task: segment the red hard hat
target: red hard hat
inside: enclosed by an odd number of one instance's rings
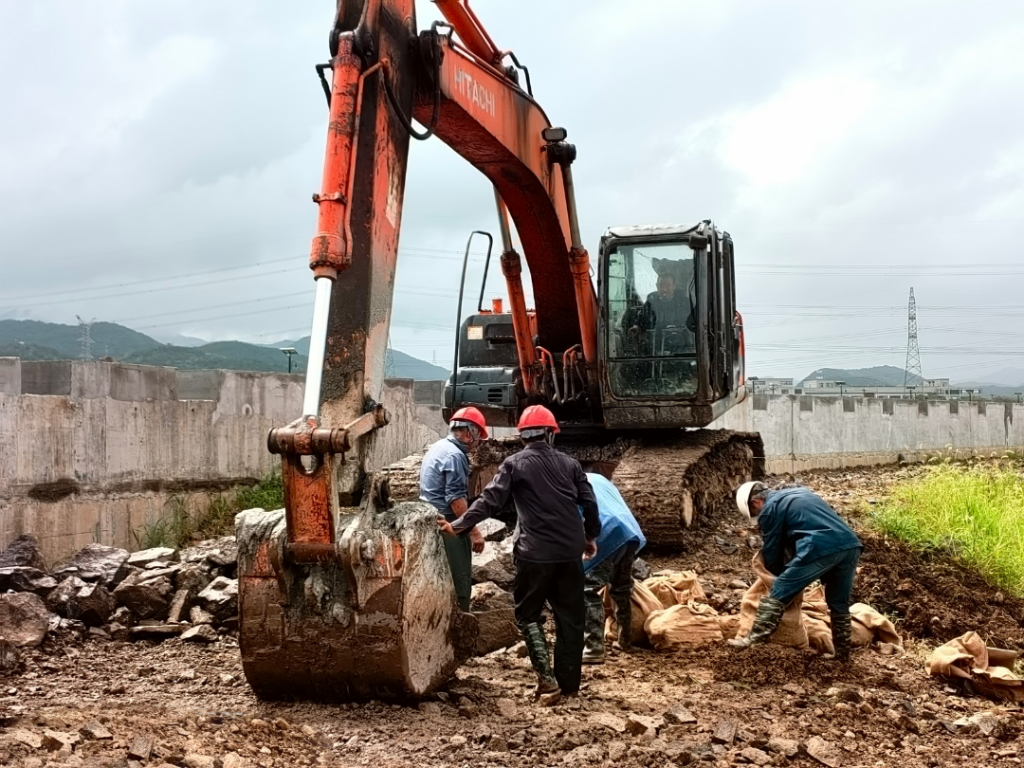
[[[520,432],[527,429],[550,428],[556,433],[560,431],[558,423],[553,414],[546,407],[539,405],[533,405],[526,408],[522,414],[518,423],[517,428]]]
[[[481,438],[486,439],[488,436],[485,419],[481,411],[474,407],[464,407],[455,412],[451,418],[449,424],[459,426],[454,422],[467,422],[473,424],[479,428]]]

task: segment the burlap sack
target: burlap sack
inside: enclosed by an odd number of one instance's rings
[[[683,605],[691,601],[706,602],[706,595],[698,580],[696,572],[691,571],[673,572],[650,577],[643,582],[658,598],[664,608],[669,608],[675,605]]]
[[[655,594],[646,586],[642,583],[634,581],[631,598],[632,610],[631,621],[632,625],[630,634],[633,645],[646,644],[646,636],[644,632],[644,625],[649,615],[654,611],[663,610],[663,605]],[[606,588],[603,592],[606,619],[605,630],[606,642],[612,642],[618,638],[618,628],[614,617],[615,613],[613,602]]]
[[[755,621],[758,606],[762,597],[769,594],[775,578],[764,566],[760,551],[752,559],[752,567],[757,578],[755,582],[744,594],[741,603],[739,627],[736,636],[741,639],[748,635]],[[805,649],[809,647],[809,642],[801,611],[803,595],[798,595],[786,609],[779,626],[769,640],[774,643],[795,648]]]
[[[945,678],[969,680],[980,693],[1004,700],[1024,701],[1024,681],[1012,672],[1012,668],[1018,657],[1017,652],[1000,649],[988,649],[977,632],[969,632],[935,649],[929,660],[929,674]]]
[[[645,623],[644,630],[654,650],[668,650],[681,646],[690,646],[713,642],[720,642],[724,639],[716,611],[708,605],[691,601],[684,605],[676,605],[666,609],[652,612]]]
[[[659,601],[662,608],[666,609],[679,604],[678,595],[676,591],[668,582],[664,577],[652,577],[645,580],[643,583]]]
[[[875,641],[890,643],[902,648],[903,644],[902,639],[891,622],[870,606],[862,603],[858,603],[851,606],[850,611],[853,619],[852,626],[853,646],[866,646]]]
[[[732,639],[736,637],[739,627],[740,617],[738,613],[733,615],[722,616],[718,616],[719,626],[724,639]]]

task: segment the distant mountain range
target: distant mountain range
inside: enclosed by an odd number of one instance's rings
[[[190,337],[179,336],[163,337],[177,340],[178,344],[164,343],[151,337],[118,324],[96,322],[90,329],[92,359],[108,358],[125,363],[174,367],[184,369],[221,369],[266,372],[287,372],[289,359],[281,352],[281,348],[294,347],[298,353],[292,356],[292,372],[304,373],[309,349],[309,337],[267,345],[259,345],[236,341],[207,342]],[[43,360],[80,359],[83,353],[80,326],[75,326],[24,320],[0,320],[0,356],[12,356],[34,361]],[[450,374],[447,370],[393,349],[387,364],[389,377],[422,380],[446,380]]]

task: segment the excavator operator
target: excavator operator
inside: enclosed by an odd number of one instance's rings
[[[464,515],[468,508],[468,486],[469,470],[468,453],[488,437],[484,416],[477,408],[467,407],[454,412],[449,423],[449,435],[433,444],[425,456],[421,466],[420,479],[420,499],[433,505],[446,520],[453,521]],[[460,610],[469,612],[472,586],[471,573],[472,562],[470,549],[478,553],[484,550],[484,538],[476,528],[468,529],[468,535],[444,535],[443,540]]]
[[[602,529],[595,493],[578,461],[550,447],[560,426],[552,413],[544,406],[536,405],[526,407],[517,426],[525,448],[502,461],[497,473],[466,513],[452,523],[440,516],[437,523],[445,534],[459,534],[500,511],[511,496],[518,515],[513,551],[516,567],[514,594],[516,619],[538,678],[536,695],[547,697],[541,703],[553,703],[560,694],[575,695],[580,687],[584,644],[585,612],[583,559],[589,559],[597,553],[596,540]],[[555,617],[556,641],[552,667],[543,628],[542,610],[547,602]]]

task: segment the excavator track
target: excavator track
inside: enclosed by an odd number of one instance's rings
[[[736,487],[747,480],[763,478],[765,469],[763,445],[760,434],[706,429],[676,432],[672,435],[613,437],[605,441],[568,436],[556,442],[556,448],[578,459],[587,471],[600,473],[613,480],[639,522],[651,549],[676,551],[688,549],[718,520],[734,514],[733,493]],[[521,450],[522,444],[517,438],[487,441],[471,455],[470,495],[475,496],[486,486],[505,458]],[[392,502],[417,499],[421,453],[408,457],[379,471],[378,477],[387,478]]]

